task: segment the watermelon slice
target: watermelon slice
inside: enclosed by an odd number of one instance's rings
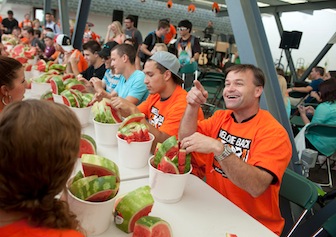
[[[166,154],[168,151],[168,157],[171,158],[172,158],[178,153],[174,151],[178,151],[178,143],[176,137],[177,136],[172,136],[170,137],[164,141],[155,154],[154,161],[154,167],[158,167],[157,166],[162,158],[165,156],[167,156]],[[172,148],[174,152],[171,151],[169,152]]]
[[[170,225],[165,221],[158,217],[150,216],[145,216],[136,221],[134,229],[133,237],[172,237],[172,231]]]
[[[120,126],[120,128],[121,128],[131,123],[136,122],[140,123],[143,118],[144,120],[145,116],[143,113],[135,113],[137,114],[133,114],[124,119]]]
[[[119,169],[118,167],[113,161],[103,157],[97,155],[83,154],[81,158],[83,169],[85,176],[98,175],[99,177],[103,176],[112,175],[116,177],[117,182],[120,182],[120,178]]]
[[[80,149],[78,157],[82,157],[83,154],[96,154],[97,147],[96,144],[95,140],[90,136],[85,134],[82,134],[81,137],[80,145]]]
[[[78,171],[72,180],[72,184],[73,183],[80,179],[84,178],[84,176],[82,172],[83,171]]]
[[[88,106],[92,100],[94,96],[94,94],[90,93],[83,93],[82,95],[82,99],[83,107],[88,107]]]
[[[228,233],[226,233],[226,237],[237,237],[237,235]]]
[[[14,58],[22,64],[24,64],[28,62],[28,58],[20,56]]]
[[[63,90],[65,91],[61,92],[62,98],[65,105],[72,107],[77,107],[77,103],[76,100],[71,92],[67,90]]]
[[[160,170],[165,173],[178,174],[180,173],[178,168],[176,166],[172,160],[165,156],[166,157],[163,157],[157,167],[158,170]]]
[[[23,56],[24,49],[24,45],[23,44],[19,44],[19,45],[14,46],[12,50],[11,51],[13,57],[18,56]]]
[[[32,70],[32,66],[34,65],[30,64],[26,64],[25,69],[25,71],[30,72]]]
[[[147,215],[151,212],[153,204],[154,204],[154,200],[150,192],[150,186],[144,186],[130,192],[124,196],[120,199],[115,207],[115,216],[114,220],[117,227],[123,231],[127,233],[133,232],[136,221],[142,217]]]
[[[90,201],[104,201],[109,200],[117,187],[116,182],[116,177],[114,176],[105,176],[101,177],[93,176],[89,176],[80,179],[72,183],[69,189],[73,195],[80,199]]]
[[[41,95],[40,99],[45,100],[53,101],[53,99],[52,92],[50,91],[49,91],[45,92],[45,93]]]
[[[53,93],[58,95],[62,92],[64,91],[65,87],[61,76],[53,76],[50,80],[51,88]]]

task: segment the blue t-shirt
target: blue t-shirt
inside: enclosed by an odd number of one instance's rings
[[[127,96],[131,96],[138,99],[139,100],[138,104],[139,104],[147,98],[148,94],[149,94],[146,86],[144,82],[145,76],[145,75],[142,71],[138,70],[137,70],[126,80],[123,76],[120,80],[115,89],[115,90],[118,94],[119,97],[126,98]]]
[[[320,104],[319,104],[316,109],[314,113],[314,115],[311,121],[311,123],[325,124],[336,124],[336,102],[333,103],[329,102],[324,102]],[[334,138],[332,137],[321,137],[316,134],[308,134],[310,133],[306,134],[306,138],[309,140],[312,145],[322,153],[327,156],[332,155],[336,148],[336,143]]]
[[[318,92],[320,90],[318,89],[320,84],[324,82],[325,81],[321,78],[318,79],[314,80],[308,85],[310,86],[314,89],[311,90],[314,91]],[[314,98],[309,95],[305,100],[304,102],[307,103],[313,102],[312,101]]]
[[[119,82],[122,77],[123,79],[123,76],[119,74],[113,74],[111,69],[107,69],[102,80],[104,82],[105,82],[106,87],[105,90],[110,93],[111,91],[115,89],[115,88]]]

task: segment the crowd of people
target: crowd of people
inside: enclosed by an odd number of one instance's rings
[[[261,69],[253,65],[241,64],[230,67],[226,70],[225,83],[223,94],[226,109],[217,111],[206,120],[200,106],[207,102],[208,93],[199,81],[195,80],[194,85],[188,93],[182,87],[183,81],[179,74],[180,68],[184,65],[198,61],[201,49],[199,39],[192,35],[192,23],[187,19],[179,22],[177,28],[179,36],[173,45],[174,51],[168,52],[166,37],[174,38],[176,34],[169,19],[159,19],[157,28],[143,39],[141,32],[134,25],[135,20],[131,15],[124,19],[125,29],[122,29],[120,22],[114,21],[108,26],[103,46],[94,36],[88,23],[81,51],[71,45],[71,36],[63,34],[50,13],[45,14],[45,25],[42,32],[39,25],[30,20],[28,14],[20,25],[14,18],[12,11],[8,11],[8,18],[2,20],[1,30],[6,34],[21,35],[20,41],[38,49],[42,58],[66,65],[66,73],[72,73],[85,84],[86,90],[95,93],[94,102],[106,98],[110,100],[112,106],[120,112],[123,117],[140,112],[145,114],[144,122],[149,128],[149,132],[155,136],[151,151],[154,152],[157,143],[161,143],[171,136],[178,137],[182,148],[192,155],[193,173],[275,233],[280,235],[284,226],[284,221],[279,209],[279,193],[282,177],[292,157],[292,148],[288,134],[281,124],[267,111],[260,108],[260,99],[267,81]],[[26,84],[22,64],[7,56],[0,56],[0,158],[0,233],[7,233],[14,230],[20,235],[20,231],[30,231],[36,233],[65,234],[61,236],[81,236],[80,226],[64,201],[54,198],[64,188],[73,168],[78,153],[80,136],[80,125],[74,114],[64,106],[40,101],[29,100],[23,101]],[[311,83],[306,87],[292,87],[287,90],[282,71],[278,72],[283,98],[282,103],[289,108],[290,104],[288,93],[293,91],[310,92],[307,102],[314,98],[320,103],[314,111],[309,107],[298,106],[298,110],[304,122],[309,123],[306,113],[313,114],[312,122],[331,123],[336,124],[336,82],[334,78],[323,79],[324,69],[316,66],[311,73]],[[320,146],[316,142],[319,138],[308,138],[313,146]],[[211,34],[212,22],[209,22],[207,34]],[[37,151],[36,144],[43,144]],[[1,54],[5,54],[4,48],[0,48]]]

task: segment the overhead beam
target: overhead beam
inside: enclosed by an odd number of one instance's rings
[[[300,11],[310,11],[336,8],[336,1],[332,0],[328,1],[316,2],[301,3],[297,4],[290,4],[278,6],[263,7],[259,7],[260,13],[266,13],[271,14],[287,12]],[[218,17],[228,16],[227,10],[221,10],[220,12],[215,15]]]

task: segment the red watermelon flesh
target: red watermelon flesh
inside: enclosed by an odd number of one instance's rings
[[[141,120],[145,118],[145,115],[142,113],[135,113],[137,114],[133,114],[124,119],[120,126],[120,128],[121,128],[131,123],[136,122],[141,122]]]
[[[69,89],[77,90],[81,92],[86,92],[86,87],[82,84],[77,84],[70,86]]]
[[[20,44],[15,46],[14,46],[12,50],[11,51],[13,57],[23,55],[24,49],[24,45]]]
[[[165,154],[165,156],[171,159],[177,155],[178,155],[179,151],[178,145],[176,143],[176,145],[168,150]]]
[[[150,205],[144,208],[140,211],[135,214],[131,219],[129,223],[130,232],[133,232],[134,230],[135,222],[139,219],[144,216],[149,216],[147,215],[151,212],[153,205],[154,204]]]
[[[32,64],[26,64],[25,69],[25,71],[31,71],[32,69]]]
[[[115,174],[110,170],[104,167],[92,164],[84,163],[82,163],[82,165],[85,176],[89,176],[96,175],[99,177],[104,176],[114,176],[117,174]]]
[[[178,168],[180,173],[183,174],[185,170],[186,160],[186,150],[184,149],[180,149],[178,155]]]
[[[24,64],[28,62],[28,58],[24,57],[16,57],[14,58],[22,64]]]
[[[81,158],[83,154],[96,154],[96,146],[93,139],[93,141],[89,139],[86,137],[84,137],[89,135],[85,135],[83,138],[84,133],[81,138],[80,145],[80,149],[78,157],[80,157]],[[94,138],[90,138],[92,139]]]
[[[121,123],[122,121],[121,116],[118,111],[119,110],[114,109],[108,101],[107,103],[105,104],[111,108],[111,110],[112,116],[115,122],[117,123]]]
[[[140,218],[135,224],[133,236],[134,237],[169,237],[173,236],[172,231],[169,224],[165,221],[158,217],[151,216],[147,216]]]
[[[178,169],[174,163],[167,157],[163,157],[157,167],[158,170],[160,170],[165,173],[178,174],[180,173]]]
[[[102,202],[108,200],[109,200],[112,195],[113,191],[111,190],[105,190],[98,192],[92,195],[86,199],[86,201],[97,202]]]

